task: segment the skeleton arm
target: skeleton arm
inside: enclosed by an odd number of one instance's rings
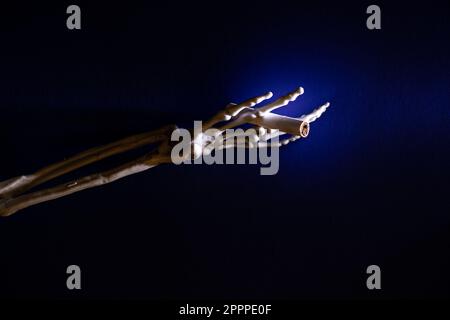
[[[160,164],[171,163],[171,133],[178,127],[171,125],[163,128],[123,139],[105,146],[90,149],[68,159],[44,168],[33,174],[10,179],[0,183],[0,216],[8,216],[20,210],[36,204],[66,196],[87,189],[103,185],[133,174],[145,171]],[[299,118],[293,118],[271,113],[275,110],[297,99],[304,92],[301,87],[287,95],[259,108],[252,108],[273,96],[271,92],[245,101],[239,104],[230,104],[223,110],[204,123],[203,131],[216,128],[214,135],[203,133],[193,139],[193,145],[200,141],[200,154],[207,154],[216,148],[220,149],[234,147],[256,148],[263,147],[279,147],[297,139],[306,137],[309,133],[309,123],[319,118],[328,107],[329,103],[324,104],[309,114],[304,115]],[[114,155],[150,144],[155,144],[153,151],[144,156],[113,169],[83,177],[64,184],[27,194],[23,193],[43,183],[85,166]],[[240,133],[225,137],[230,142],[217,146],[218,137],[229,129],[238,127],[245,124],[250,124],[257,129],[257,133]],[[286,134],[290,136],[274,143],[270,140]]]
[[[95,162],[102,160],[111,156],[154,143],[159,143],[166,140],[170,134],[177,126],[167,126],[160,129],[141,134],[135,135],[104,146],[93,148],[83,152],[63,161],[51,165],[42,169],[31,175],[22,176],[5,181],[0,184],[0,198],[7,198],[24,192],[36,186],[55,178]]]

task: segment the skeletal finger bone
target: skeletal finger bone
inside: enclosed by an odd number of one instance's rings
[[[212,127],[219,122],[228,121],[242,111],[243,109],[250,108],[260,103],[265,100],[270,99],[273,95],[272,91],[265,94],[254,97],[250,99],[244,101],[238,104],[231,103],[223,110],[218,113],[213,117],[204,123],[204,130],[208,129]]]
[[[244,109],[247,108],[251,108],[265,100],[272,98],[273,94],[273,93],[269,91],[266,94],[249,99],[237,105],[231,106],[230,106],[226,109],[226,113],[231,116],[233,117],[235,116]]]
[[[292,92],[263,107],[257,108],[260,113],[270,112],[281,107],[285,106],[289,103],[295,101],[298,97],[304,93],[304,89],[300,86],[299,88]]]
[[[310,123],[314,121],[320,117],[327,109],[330,105],[330,104],[331,103],[327,102],[310,113],[302,116],[299,119],[299,120],[304,121]]]

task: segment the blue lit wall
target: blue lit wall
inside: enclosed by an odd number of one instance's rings
[[[312,125],[310,137],[282,148],[279,175],[262,177],[257,166],[164,166],[107,186],[37,206],[0,221],[0,240],[4,244],[0,269],[0,295],[65,297],[67,293],[60,283],[67,265],[78,262],[88,275],[85,297],[198,298],[279,298],[440,297],[449,295],[449,216],[448,197],[449,96],[450,80],[448,3],[428,3],[419,7],[382,3],[382,31],[368,31],[365,25],[367,3],[354,5],[322,2],[283,4],[277,1],[269,5],[148,5],[100,7],[82,2],[83,30],[70,33],[65,27],[64,5],[7,9],[1,21],[2,49],[0,53],[0,138],[2,142],[0,180],[25,173],[84,149],[172,122],[191,126],[193,120],[206,119],[231,101],[236,102],[272,90],[276,97],[302,85],[306,93],[280,113],[299,116],[330,100],[331,108]],[[379,264],[383,271],[383,293],[368,292],[365,287],[365,268],[371,264]],[[104,162],[106,166],[119,163],[124,157]]]

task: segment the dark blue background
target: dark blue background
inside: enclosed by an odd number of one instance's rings
[[[0,24],[0,139],[1,143],[0,180],[30,172],[82,150],[169,123],[191,125],[193,120],[206,119],[231,101],[236,102],[272,90],[277,96],[302,85],[306,93],[282,112],[298,116],[329,100],[332,108],[312,126],[309,138],[282,148],[279,175],[259,176],[259,166],[163,166],[101,188],[91,190],[31,208],[0,221],[0,296],[7,297],[220,298],[374,298],[448,297],[450,293],[449,225],[448,185],[449,177],[449,2],[382,3],[382,30],[368,31],[366,24],[368,2],[353,3],[312,1],[207,5],[194,3],[155,5],[138,3],[98,4],[77,1],[82,11],[82,31],[69,31],[65,26],[67,3],[2,6]],[[69,292],[65,286],[67,265],[80,264],[83,276],[81,292]],[[365,268],[374,263],[382,268],[382,291],[367,291]],[[119,163],[124,157],[118,157],[86,170],[82,174]]]

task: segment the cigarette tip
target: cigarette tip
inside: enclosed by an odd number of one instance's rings
[[[302,122],[300,126],[300,131],[299,129],[300,133],[299,131],[301,137],[305,138],[309,135],[310,127],[308,122]]]

